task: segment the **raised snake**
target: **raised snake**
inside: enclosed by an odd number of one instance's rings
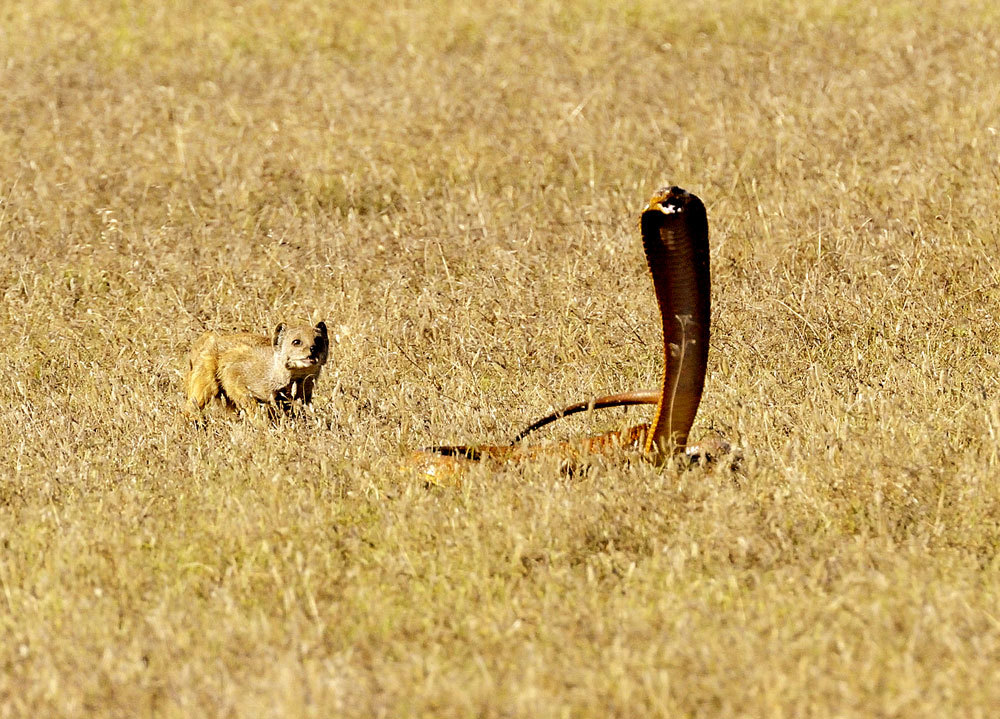
[[[535,422],[519,433],[510,445],[440,446],[423,449],[415,455],[427,475],[434,475],[438,468],[454,470],[456,460],[491,460],[500,462],[547,455],[553,452],[570,462],[585,454],[612,452],[621,448],[641,449],[644,456],[657,460],[683,452],[691,456],[728,451],[728,445],[718,441],[710,448],[688,446],[688,436],[701,398],[706,374],[710,332],[711,298],[707,215],[704,205],[698,197],[678,187],[668,186],[656,192],[642,212],[639,223],[643,245],[662,322],[664,369],[661,388],[606,396],[570,405]],[[656,404],[656,410],[651,423],[586,438],[582,441],[525,446],[518,443],[529,433],[562,417],[591,409],[639,404]]]

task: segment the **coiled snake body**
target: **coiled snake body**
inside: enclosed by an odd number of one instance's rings
[[[678,187],[665,187],[655,193],[641,214],[640,223],[642,241],[661,317],[664,355],[664,373],[660,389],[638,391],[606,396],[570,405],[535,422],[519,433],[510,445],[440,446],[422,450],[416,454],[426,473],[435,475],[434,455],[445,463],[454,463],[457,459],[507,461],[556,452],[570,461],[589,453],[605,453],[621,448],[640,449],[647,458],[655,459],[683,453],[694,456],[708,452],[704,448],[688,446],[688,436],[701,399],[706,372],[710,332],[710,277],[707,216],[704,205],[698,197]],[[562,417],[593,409],[639,404],[657,404],[652,423],[586,438],[582,441],[528,446],[518,444],[529,433]],[[728,447],[721,443],[712,452],[726,451]]]

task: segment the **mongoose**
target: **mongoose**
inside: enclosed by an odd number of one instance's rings
[[[306,323],[277,325],[271,338],[250,333],[222,334],[210,331],[205,333],[195,342],[189,357],[189,371],[184,382],[187,399],[186,413],[193,418],[213,399],[220,398],[229,406],[246,413],[253,412],[260,402],[273,408],[286,408],[294,401],[311,402],[313,388],[328,357],[329,345],[327,327],[323,321],[314,327]]]

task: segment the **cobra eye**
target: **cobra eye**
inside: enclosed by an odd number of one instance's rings
[[[294,346],[298,346],[301,345],[301,340],[297,339],[296,339],[292,341],[292,345]]]

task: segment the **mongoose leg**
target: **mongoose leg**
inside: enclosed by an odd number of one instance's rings
[[[233,404],[237,410],[249,415],[257,409],[257,400],[251,392],[248,386],[241,367],[237,365],[228,365],[221,368],[219,372],[219,380],[225,389],[226,395]]]
[[[314,384],[314,380],[311,376],[303,379],[300,385],[300,394],[298,398],[301,399],[304,404],[311,404]]]

